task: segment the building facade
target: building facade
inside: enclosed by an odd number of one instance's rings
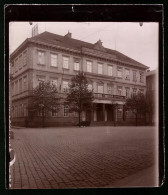
[[[80,70],[84,72],[89,82],[89,88],[93,89],[94,95],[93,105],[94,109],[91,113],[83,112],[81,117],[83,121],[90,120],[92,124],[101,123],[101,122],[106,123],[114,121],[123,121],[125,118],[130,119],[133,117],[131,113],[124,112],[124,105],[127,98],[139,91],[146,94],[146,71],[148,67],[124,55],[117,51],[106,48],[104,48],[100,40],[93,44],[74,39],[71,37],[71,33],[62,36],[47,32],[45,32],[31,38],[25,40],[10,56],[10,78],[11,88],[10,93],[11,99],[10,112],[11,120],[13,125],[25,126],[29,119],[28,105],[30,104],[30,99],[32,91],[41,81],[50,81],[56,85],[59,93],[64,97],[68,91],[68,84],[73,76],[77,74]],[[46,122],[48,126],[69,125],[74,125],[78,122],[77,113],[69,113],[68,107],[62,107],[58,113],[51,111],[47,117],[46,115]],[[40,120],[40,113],[34,120],[37,125]],[[115,108],[114,105],[118,105]],[[30,121],[33,125],[33,121]]]
[[[157,70],[152,70],[154,71],[147,71],[146,76],[146,87],[147,87],[146,91],[147,99],[149,103],[150,107],[150,111],[147,115],[147,119],[148,123],[152,125],[155,124],[156,124],[157,120],[157,106],[158,98],[157,100],[158,95],[157,88],[158,90],[157,79],[158,81],[157,76]]]

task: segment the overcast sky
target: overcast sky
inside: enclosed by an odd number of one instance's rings
[[[96,43],[99,39],[103,42],[103,46],[112,49],[114,49],[120,52],[149,67],[150,67],[150,70],[156,69],[158,66],[158,23],[144,23],[141,27],[137,21],[137,23],[115,22],[38,22],[39,32],[40,33],[46,31],[61,35],[65,35],[68,31],[72,33],[72,38],[92,43]],[[37,22],[33,22],[33,25],[30,25],[29,22],[11,22],[9,25],[10,34],[9,32],[9,41],[10,53],[14,51],[25,39],[31,37],[31,32],[32,28]]]

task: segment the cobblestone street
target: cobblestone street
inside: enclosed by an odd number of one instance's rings
[[[107,187],[105,186],[115,187],[117,182],[134,174],[134,180],[136,180],[135,174],[152,167],[156,167],[156,151],[157,145],[154,131],[155,131],[154,127],[89,127],[81,128],[75,127],[73,128],[46,128],[42,129],[28,128],[12,129],[14,132],[14,139],[11,140],[11,144],[16,153],[16,163],[11,167],[12,181],[12,189],[31,189],[82,188]],[[150,185],[156,185],[155,179],[156,175],[154,171],[151,174]],[[143,186],[147,185],[145,180],[140,184]],[[140,179],[141,174],[137,176]]]

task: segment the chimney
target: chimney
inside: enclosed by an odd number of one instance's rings
[[[100,47],[104,46],[102,44],[102,41],[100,39],[94,44],[100,46]]]
[[[68,30],[68,33],[63,37],[71,38],[72,32],[71,34]]]

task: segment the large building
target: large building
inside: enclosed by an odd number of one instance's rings
[[[42,81],[50,81],[56,84],[59,92],[61,94],[65,97],[68,88],[68,84],[73,76],[77,74],[79,70],[84,72],[89,82],[89,88],[93,89],[95,98],[93,102],[95,108],[92,113],[82,112],[82,121],[90,120],[92,124],[101,123],[109,123],[115,120],[118,121],[123,121],[125,118],[130,119],[132,115],[124,111],[124,105],[127,97],[140,91],[145,94],[146,90],[146,71],[148,67],[130,58],[115,50],[113,50],[103,47],[101,40],[99,40],[94,44],[89,43],[78,40],[72,38],[69,32],[64,36],[62,36],[47,32],[44,32],[31,38],[26,39],[10,56],[11,92],[11,103],[10,107],[11,113],[11,120],[13,125],[17,125],[24,126],[28,121],[29,117],[28,107],[32,90],[34,88]],[[46,118],[46,122],[48,126],[67,125],[74,125],[78,121],[76,113],[69,113],[68,107],[63,107],[57,114],[53,109]],[[40,113],[34,120],[36,125],[40,122]],[[119,105],[116,107],[112,106],[115,104]],[[33,120],[29,122],[33,124]]]

